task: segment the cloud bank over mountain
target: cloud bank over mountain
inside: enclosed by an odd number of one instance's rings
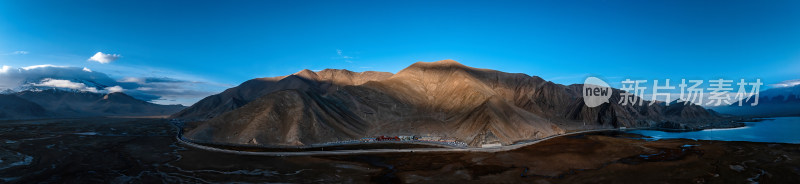
[[[11,90],[15,91],[52,89],[52,88],[100,93],[104,93],[123,92],[133,97],[141,100],[164,104],[173,104],[180,103],[186,105],[190,105],[201,98],[217,92],[207,90],[206,86],[211,85],[205,82],[195,81],[165,77],[129,77],[113,78],[103,72],[95,71],[85,67],[55,66],[57,65],[38,65],[16,68],[4,65],[0,69],[0,90]]]
[[[770,86],[778,88],[783,87],[791,87],[795,86],[800,85],[800,79],[792,79],[794,80],[789,80],[783,81],[779,83],[773,84]]]

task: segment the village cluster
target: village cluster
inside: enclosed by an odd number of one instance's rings
[[[356,140],[337,141],[320,144],[317,145],[321,145],[329,146],[334,145],[354,144],[363,143],[370,143],[393,142],[400,142],[413,143],[411,142],[440,144],[458,147],[468,147],[467,143],[457,141],[455,138],[448,138],[432,136],[378,136],[376,137],[366,137]]]
[[[384,136],[379,136],[374,138],[370,137],[361,138],[360,141],[363,142],[370,142],[391,141],[414,142],[423,142],[434,143],[445,144],[454,146],[465,147],[468,145],[462,142],[457,141],[455,138],[447,138],[432,136],[396,136],[392,137]]]

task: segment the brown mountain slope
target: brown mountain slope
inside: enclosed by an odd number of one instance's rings
[[[582,85],[565,86],[545,81],[539,77],[468,67],[451,60],[434,62],[418,62],[394,75],[386,74],[368,75],[339,70],[324,70],[317,73],[307,70],[280,79],[275,83],[287,83],[263,90],[267,94],[239,109],[230,111],[204,122],[187,132],[186,137],[194,140],[238,144],[282,145],[303,145],[364,137],[407,135],[423,135],[455,138],[472,146],[490,143],[511,144],[518,141],[544,137],[572,130],[621,127],[648,127],[666,123],[673,127],[689,127],[698,123],[690,120],[719,118],[703,109],[692,106],[675,106],[665,107],[663,103],[641,106],[619,105],[619,92],[615,91],[612,103],[593,108],[586,107],[581,96]]]
[[[276,91],[290,89],[307,89],[311,86],[315,86],[319,90],[327,90],[333,86],[330,84],[351,85],[359,85],[368,81],[385,79],[393,74],[386,72],[363,72],[359,73],[346,70],[341,70],[327,69],[316,73],[306,69],[292,75],[275,77],[270,77],[253,79],[245,82],[236,87],[228,89],[221,93],[207,97],[180,112],[172,115],[172,118],[177,118],[193,120],[207,120],[229,111],[239,108],[256,99],[262,96]],[[282,80],[288,77],[290,77],[286,80]]]
[[[348,112],[334,102],[326,100],[313,93],[309,93],[293,89],[289,89],[271,93],[230,113],[226,113],[202,125],[193,131],[186,133],[186,137],[197,138],[208,138],[199,140],[211,142],[222,142],[244,144],[251,144],[268,143],[274,145],[302,145],[306,143],[321,142],[336,140],[347,140],[363,135],[367,125],[353,114]]]

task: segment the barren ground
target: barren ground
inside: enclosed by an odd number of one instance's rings
[[[175,139],[175,128],[165,119],[107,118],[73,119],[17,121],[1,121],[0,127],[0,183],[164,183],[187,182],[195,183],[214,182],[285,182],[296,183],[323,182],[327,183],[356,182],[400,183],[407,182],[435,183],[459,181],[463,183],[708,183],[742,183],[753,181],[764,183],[800,183],[800,145],[738,142],[677,140],[644,141],[635,135],[616,132],[586,134],[556,138],[509,152],[485,153],[458,152],[450,153],[409,153],[306,157],[272,157],[235,155],[194,149],[177,143]]]

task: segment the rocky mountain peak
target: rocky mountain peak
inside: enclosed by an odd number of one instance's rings
[[[308,69],[304,69],[296,73],[292,74],[293,75],[304,78],[308,79],[317,80],[319,79],[319,76],[314,72]]]
[[[405,69],[403,70],[414,69],[466,69],[471,68],[456,61],[449,59],[446,60],[444,60],[432,62],[422,62],[422,61],[414,63]]]

